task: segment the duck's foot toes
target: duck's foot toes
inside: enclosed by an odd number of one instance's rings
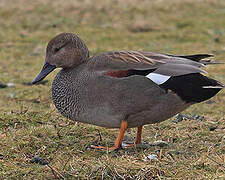
[[[96,149],[103,150],[114,151],[122,148],[119,146],[120,147],[113,146],[113,147],[99,146],[91,145],[91,148]]]

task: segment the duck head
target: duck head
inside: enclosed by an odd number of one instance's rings
[[[78,66],[88,60],[89,56],[89,52],[87,47],[84,43],[79,37],[74,34],[70,33],[61,33],[55,37],[48,43],[46,51],[46,59],[43,67],[41,71],[32,82],[32,84],[36,84],[38,82],[42,80],[51,72],[56,68],[65,68],[63,69],[70,68],[74,68]]]

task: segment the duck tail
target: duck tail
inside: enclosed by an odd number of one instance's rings
[[[189,59],[197,62],[201,62],[202,60],[203,59],[211,57],[213,57],[213,55],[211,54],[195,54],[193,55],[180,55],[176,57],[179,57]]]
[[[225,87],[225,85],[222,85],[222,84],[218,82],[218,85],[214,86],[204,86],[201,88],[210,89],[224,89]]]
[[[210,65],[221,64],[225,64],[225,63],[221,62],[216,62],[213,60],[200,60],[199,62],[205,65]]]
[[[217,64],[225,64],[222,62],[214,62],[216,61],[209,59],[205,59],[208,58],[215,56],[211,54],[195,54],[193,55],[168,55],[170,56],[183,58],[187,59],[201,63],[205,65],[209,65],[212,64],[212,65]]]

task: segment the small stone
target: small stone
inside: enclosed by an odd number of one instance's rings
[[[8,84],[7,82],[7,87],[15,87],[15,84],[11,82],[9,82]]]
[[[193,115],[192,118],[194,120],[200,120],[200,121],[204,120],[204,116],[197,115]]]
[[[175,117],[176,118],[171,121],[175,123],[176,123],[180,122],[184,120],[198,120],[202,121],[204,118],[204,116],[197,115],[193,115],[183,114],[180,113]]]
[[[7,85],[0,82],[0,88],[6,88],[7,86]]]
[[[46,160],[41,157],[37,155],[35,155],[30,161],[30,163],[36,163],[41,165],[45,165],[49,164]]]
[[[213,126],[208,129],[211,131],[215,131],[213,130],[217,129],[217,127],[213,127]]]
[[[155,154],[151,154],[147,156],[144,158],[147,160],[158,160],[158,156]]]
[[[169,143],[165,141],[159,140],[160,141],[156,141],[151,144],[153,146],[157,146],[162,147],[169,146]]]
[[[180,114],[176,114],[178,115],[172,120],[172,122],[177,123],[183,121],[184,119],[183,115],[179,113]]]

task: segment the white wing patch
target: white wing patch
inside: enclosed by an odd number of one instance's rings
[[[146,77],[150,79],[154,82],[159,85],[164,83],[172,76],[168,76],[155,73],[151,73],[146,76]]]

